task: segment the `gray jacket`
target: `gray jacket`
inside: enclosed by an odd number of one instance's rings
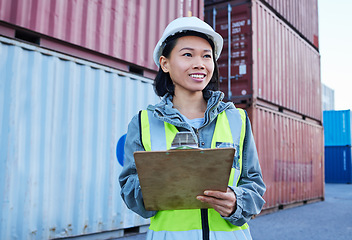
[[[235,193],[237,200],[237,207],[235,212],[229,217],[223,217],[235,225],[240,226],[249,221],[254,214],[259,214],[265,202],[262,197],[266,189],[263,181],[256,148],[252,133],[250,122],[247,115],[246,124],[246,133],[244,141],[242,160],[242,173],[237,187],[232,188]],[[201,148],[210,148],[216,121],[214,121],[219,113],[235,106],[231,103],[222,102],[224,94],[218,91],[216,92],[210,92],[210,97],[207,101],[207,107],[204,124],[198,129],[193,129],[183,118],[179,111],[173,107],[171,95],[167,94],[162,98],[161,102],[153,106],[148,106],[148,110],[154,111],[154,116],[175,126],[181,131],[191,131]],[[128,208],[145,218],[153,217],[157,212],[145,210],[139,181],[133,155],[134,151],[144,151],[140,136],[139,116],[136,114],[131,121],[128,127],[125,146],[125,151],[124,166],[119,178],[121,189],[121,195]]]

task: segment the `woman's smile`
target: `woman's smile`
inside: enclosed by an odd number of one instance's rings
[[[195,73],[188,75],[195,81],[201,82],[205,80],[206,76],[206,74],[200,73]]]

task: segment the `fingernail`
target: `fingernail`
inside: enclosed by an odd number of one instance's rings
[[[205,190],[204,195],[208,195],[209,193],[210,192],[206,191]]]

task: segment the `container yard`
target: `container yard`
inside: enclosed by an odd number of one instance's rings
[[[221,81],[220,88],[226,95],[228,101],[234,102],[236,106],[247,110],[251,121],[267,191],[264,196],[266,203],[264,207],[264,212],[269,212],[299,204],[314,201],[320,201],[324,199],[324,133],[322,123],[322,104],[320,70],[320,55],[316,47],[304,37],[304,33],[293,27],[298,22],[292,22],[302,9],[283,5],[291,3],[276,4],[272,2],[255,0],[249,1],[214,1],[205,1],[205,20],[224,37],[224,49],[218,61]],[[317,16],[316,1],[310,1],[310,6],[305,12],[314,12],[313,16]],[[316,21],[309,26],[318,26],[317,18],[313,18]],[[281,15],[283,8],[286,12]]]
[[[160,100],[153,91],[152,82],[156,68],[151,56],[155,45],[163,30],[170,21],[178,17],[191,15],[203,18],[203,1],[191,1],[96,1],[92,0],[64,1],[19,0],[13,1],[0,0],[0,70],[3,77],[0,86],[1,100],[0,131],[1,135],[0,146],[0,198],[4,200],[0,210],[0,239],[49,239],[79,236],[84,238],[96,234],[101,238],[119,237],[129,232],[145,232],[150,221],[140,217],[127,209],[120,196],[118,176],[122,168],[116,158],[116,145],[126,132],[128,123],[135,113]]]
[[[346,146],[329,144],[329,133],[323,124],[317,4],[317,0],[302,1],[240,0],[233,1],[213,0],[171,0],[123,1],[82,0],[72,1],[18,0],[12,1],[0,0],[0,136],[0,197],[3,201],[0,210],[0,239],[21,239],[92,238],[105,239],[124,236],[127,232],[145,232],[150,222],[127,209],[120,196],[118,177],[122,169],[122,146],[116,147],[117,143],[124,139],[128,123],[138,111],[160,100],[154,93],[152,84],[157,70],[152,57],[154,47],[168,23],[176,18],[184,16],[197,16],[207,22],[224,37],[224,47],[218,61],[220,72],[220,87],[226,96],[226,100],[234,102],[236,106],[247,110],[251,121],[267,191],[264,196],[266,203],[262,212],[266,213],[324,199],[324,175],[333,177],[335,182],[348,182],[351,171],[351,142]],[[331,162],[324,164],[324,129],[325,133],[325,158],[329,159],[329,151],[338,150],[343,159],[335,172],[329,172]],[[345,127],[351,131],[350,117],[345,117]]]

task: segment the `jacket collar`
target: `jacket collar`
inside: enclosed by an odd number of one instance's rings
[[[159,103],[155,105],[149,105],[147,109],[154,112],[154,116],[159,119],[170,123],[176,126],[185,127],[187,128],[188,123],[185,123],[179,111],[175,107],[174,109],[172,101],[173,97],[168,93],[164,95]],[[205,114],[205,121],[203,126],[207,125],[215,119],[218,114],[225,110],[229,108],[235,108],[232,102],[221,102],[224,97],[224,93],[217,91],[209,91],[206,95],[211,96],[207,100],[207,108]]]

